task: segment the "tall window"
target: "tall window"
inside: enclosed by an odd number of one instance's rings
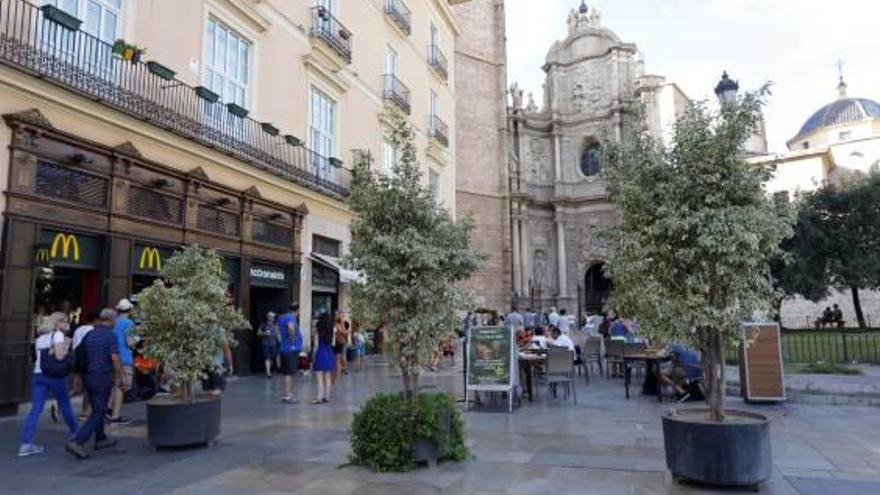
[[[602,167],[601,158],[601,147],[598,142],[592,141],[585,148],[582,153],[580,167],[583,174],[587,176],[592,176],[596,175],[600,172]]]
[[[430,25],[430,45],[433,47],[439,46],[439,37],[438,30],[435,24],[432,22]]]
[[[435,203],[439,205],[440,203],[440,176],[438,172],[433,168],[429,168],[428,173],[428,177],[429,187],[430,191]]]
[[[389,175],[397,164],[399,159],[399,154],[397,148],[389,141],[385,140],[383,144],[383,153],[382,172]]]
[[[386,48],[386,53],[385,68],[386,74],[397,76],[398,72],[398,68],[399,62],[398,54],[389,44]]]
[[[314,4],[316,7],[321,6],[326,8],[332,15],[337,16],[338,12],[338,6],[339,0],[315,0]]]
[[[434,116],[439,116],[439,98],[437,94],[434,90],[429,90],[429,115],[433,117]]]
[[[235,103],[247,109],[249,96],[248,86],[249,82],[250,43],[240,35],[215,19],[211,18],[207,20],[204,44],[204,63],[203,82],[206,87],[220,96],[222,101],[228,103]],[[220,113],[216,105],[208,105],[208,115],[218,124],[224,124],[220,120]],[[232,125],[234,129],[242,129],[241,119],[228,114],[229,121],[226,125]]]
[[[335,101],[321,91],[313,87],[310,96],[309,146],[318,156],[313,157],[313,165],[319,177],[325,177],[330,171],[328,158],[335,155],[335,137],[336,105]]]

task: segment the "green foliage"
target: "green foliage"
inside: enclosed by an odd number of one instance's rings
[[[442,205],[436,204],[429,189],[423,185],[412,129],[403,116],[397,113],[387,138],[399,152],[400,160],[388,175],[372,171],[372,159],[368,156],[356,163],[350,200],[354,218],[351,225],[353,239],[346,264],[366,274],[366,282],[353,287],[351,308],[354,318],[385,325],[385,350],[394,366],[402,372],[405,390],[412,400],[416,395],[418,375],[422,363],[457,323],[456,310],[466,306],[468,297],[458,285],[475,271],[484,257],[470,249],[470,238],[474,223],[468,218],[457,222]]]
[[[738,101],[724,106],[720,112],[712,112],[702,103],[694,104],[677,120],[669,148],[649,135],[644,121],[628,128],[622,143],[609,143],[605,149],[605,176],[610,194],[620,213],[620,223],[610,235],[615,248],[609,261],[609,274],[614,283],[612,304],[621,314],[639,319],[642,331],[658,341],[684,341],[701,350],[713,419],[723,420],[724,384],[724,344],[737,341],[739,323],[759,312],[770,313],[775,295],[769,264],[781,241],[792,234],[793,215],[790,209],[779,208],[764,194],[763,185],[773,171],[771,167],[746,162],[741,149],[759,121],[764,92],[747,94]]]
[[[829,286],[843,286],[852,288],[856,314],[860,327],[864,328],[866,324],[858,298],[858,290],[880,287],[880,219],[880,174],[875,173],[868,177],[853,178],[840,185],[828,185],[804,196],[799,213],[794,237],[783,245],[786,258],[782,268],[775,272],[778,284],[788,295],[799,294],[816,301],[825,297]]]
[[[196,246],[189,246],[169,259],[162,270],[162,279],[156,280],[153,285],[143,290],[138,297],[138,308],[142,322],[138,329],[146,341],[146,354],[159,360],[175,371],[187,399],[193,399],[193,383],[205,377],[208,370],[215,370],[218,366],[216,359],[226,345],[234,345],[232,330],[250,327],[249,322],[231,304],[227,295],[227,283],[222,264],[222,258],[212,250],[204,250]]]
[[[464,425],[462,417],[452,400],[446,394],[419,394],[415,407],[403,394],[376,394],[354,416],[350,432],[353,463],[367,466],[376,471],[405,471],[414,468],[412,457],[416,438],[426,438],[449,448],[446,458],[459,462],[465,460],[469,454],[464,442]],[[444,431],[440,418],[449,413],[452,421],[450,431]]]

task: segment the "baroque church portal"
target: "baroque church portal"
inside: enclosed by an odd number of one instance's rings
[[[599,149],[604,139],[621,140],[624,118],[643,107],[652,133],[661,138],[689,102],[682,91],[662,77],[645,74],[643,60],[635,44],[622,41],[613,31],[603,26],[599,11],[584,2],[567,16],[568,36],[550,47],[543,70],[547,74],[540,106],[530,94],[524,105],[523,93],[514,82],[510,89],[512,104],[508,111],[511,183],[511,227],[513,270],[513,290],[518,305],[546,309],[553,305],[572,312],[578,309],[600,311],[612,285],[604,276],[602,267],[609,255],[609,246],[600,238],[600,231],[616,222],[616,211],[608,197],[600,175],[602,164]]]

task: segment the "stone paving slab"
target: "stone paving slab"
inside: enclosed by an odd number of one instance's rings
[[[672,405],[637,395],[627,402],[620,379],[594,378],[588,386],[578,380],[578,404],[543,397],[511,414],[473,410],[465,413],[468,443],[474,455],[467,463],[443,463],[435,469],[421,469],[408,473],[376,473],[348,464],[348,428],[352,413],[375,391],[398,390],[400,381],[385,366],[372,362],[365,373],[343,377],[335,389],[332,404],[315,406],[306,403],[314,392],[314,384],[304,377],[296,380],[301,405],[291,406],[277,402],[277,381],[257,377],[231,380],[223,407],[223,435],[215,447],[154,453],[145,442],[144,404],[126,404],[124,412],[137,420],[134,427],[112,426],[110,432],[122,440],[118,446],[79,463],[62,451],[66,433],[43,416],[37,439],[49,448],[44,455],[23,459],[14,458],[24,416],[0,420],[0,459],[0,494],[56,494],[62,486],[65,493],[118,494],[381,494],[507,495],[514,494],[724,494],[741,492],[673,483],[666,472],[660,415]],[[775,467],[773,478],[760,489],[764,494],[811,495],[818,493],[880,494],[880,416],[875,408],[795,404],[754,406],[731,400],[733,406],[761,412],[771,418]],[[423,383],[461,397],[461,379],[454,369],[424,376]]]

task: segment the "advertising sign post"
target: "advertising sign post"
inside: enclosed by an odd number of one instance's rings
[[[513,329],[502,326],[472,327],[468,333],[466,354],[467,358],[466,373],[466,408],[469,404],[470,393],[479,391],[496,392],[506,392],[508,396],[508,410],[512,413],[513,401],[513,396],[516,384],[517,367],[515,341],[513,334]]]

